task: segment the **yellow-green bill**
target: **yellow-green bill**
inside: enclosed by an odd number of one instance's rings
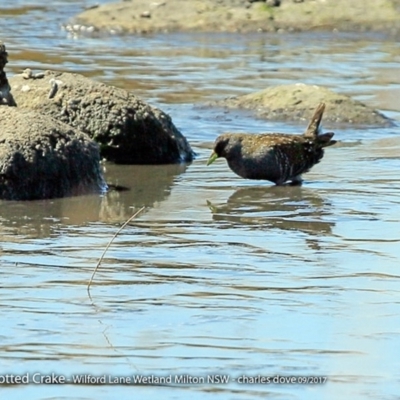
[[[218,155],[213,151],[211,155],[208,160],[206,165],[208,166],[214,162],[218,157]]]

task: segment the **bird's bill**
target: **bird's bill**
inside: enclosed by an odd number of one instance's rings
[[[206,165],[208,166],[214,162],[218,157],[217,153],[216,153],[213,151],[208,160]]]

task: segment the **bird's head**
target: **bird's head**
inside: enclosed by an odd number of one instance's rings
[[[224,134],[219,136],[216,140],[214,144],[214,148],[207,162],[207,166],[211,164],[218,158],[222,157],[226,158],[227,155],[229,151],[230,145],[230,139],[231,135],[227,134]]]

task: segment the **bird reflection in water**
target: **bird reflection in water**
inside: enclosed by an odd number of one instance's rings
[[[331,235],[334,222],[331,223],[330,204],[314,190],[308,189],[298,186],[252,187],[239,189],[230,196],[226,203],[217,205],[207,201],[208,206],[211,212],[214,221],[223,221],[241,225],[266,229],[274,228],[284,230],[293,230],[316,235]]]

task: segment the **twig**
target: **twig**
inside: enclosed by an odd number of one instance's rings
[[[87,288],[88,293],[90,298],[90,287],[92,283],[94,277],[107,251],[111,245],[114,240],[126,225],[127,225],[145,209],[144,205],[142,208],[141,208],[132,215],[119,229],[114,235],[109,242],[106,247],[98,261],[98,262],[89,281]]]

